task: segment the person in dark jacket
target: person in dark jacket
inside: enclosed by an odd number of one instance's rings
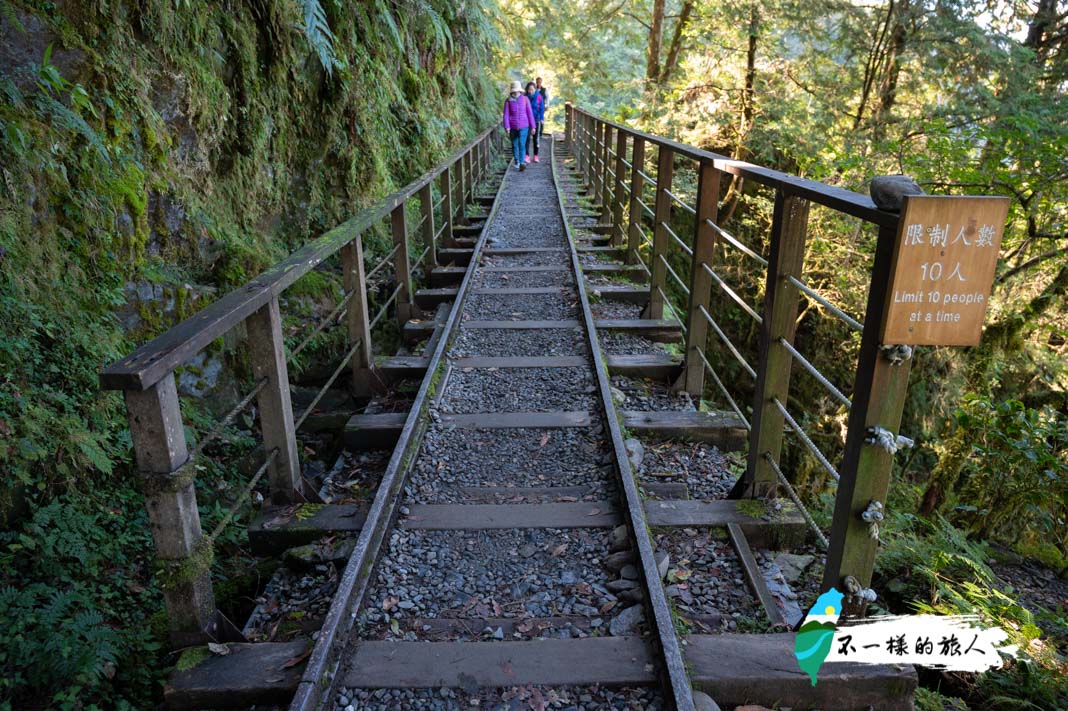
[[[518,81],[512,81],[510,88],[509,96],[504,103],[503,118],[503,127],[509,134],[512,144],[514,158],[517,169],[521,171],[526,169],[526,144],[528,132],[536,126],[530,103],[524,94],[522,84]]]
[[[530,103],[535,124],[528,136],[527,156],[526,159],[529,163],[531,159],[531,143],[532,145],[533,162],[539,162],[539,148],[541,132],[543,125],[545,114],[544,96],[537,90],[534,82],[527,82],[525,96]]]

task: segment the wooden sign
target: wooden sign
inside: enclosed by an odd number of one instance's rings
[[[1009,198],[975,197],[908,196],[905,203],[898,229],[881,340],[885,344],[974,346],[979,343],[1009,206]]]

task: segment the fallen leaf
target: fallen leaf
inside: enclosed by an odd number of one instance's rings
[[[594,508],[589,511],[588,511],[586,515],[589,516],[594,516],[599,514],[603,512],[598,508]]]
[[[291,668],[299,664],[310,656],[312,649],[310,646],[307,650],[300,654],[287,660],[281,665],[280,669],[286,669]]]
[[[567,550],[568,544],[565,543],[558,546],[552,551],[551,556],[554,557],[558,557],[562,555]]]
[[[605,614],[616,606],[617,601],[608,601],[602,605],[599,610],[600,614]]]
[[[224,656],[229,655],[230,651],[227,645],[213,642],[209,642],[208,645],[209,651],[213,654],[220,656]]]
[[[514,674],[513,668],[509,661],[505,661],[500,664],[501,671],[506,675],[511,676],[515,675]]]
[[[394,608],[399,602],[399,598],[395,596],[387,596],[385,600],[383,601],[381,606],[384,611],[388,611]]]
[[[571,496],[560,496],[557,501],[564,502],[577,502],[579,498]]]
[[[546,432],[540,439],[539,448],[543,448],[548,442],[550,438],[550,433]]]
[[[264,681],[271,684],[284,682],[284,677],[268,677],[264,679]]]

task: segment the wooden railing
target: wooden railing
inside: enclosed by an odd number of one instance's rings
[[[877,544],[871,523],[877,522],[888,491],[893,454],[874,443],[875,427],[895,434],[900,424],[910,369],[911,349],[885,347],[879,342],[899,215],[879,210],[868,196],[732,159],[609,121],[567,104],[565,137],[600,216],[601,231],[611,234],[611,243],[624,249],[627,263],[643,266],[651,291],[645,317],[660,319],[668,312],[680,314],[685,338],[683,373],[677,385],[698,398],[706,393],[706,376],[711,377],[715,395],[735,412],[750,432],[746,470],[731,496],[763,496],[773,490],[786,492],[803,513],[818,541],[828,550],[823,585],[857,593],[870,585]],[[810,205],[820,205],[874,226],[878,233],[864,318],[855,318],[805,283],[804,261]],[[849,397],[795,348],[794,339],[801,297],[862,335]],[[836,466],[814,442],[790,408],[791,374],[795,363],[822,386],[833,401],[848,410],[847,434]],[[773,191],[773,215],[766,249],[750,246],[718,224],[719,201],[728,181],[740,177]],[[837,483],[836,502],[829,537],[817,526],[782,469],[784,437],[807,450]],[[747,361],[725,324],[724,308],[738,308],[759,332],[755,363]],[[745,289],[727,279],[716,259],[717,245],[736,251],[739,260],[747,260],[754,283]],[[686,203],[672,186],[679,164],[692,170],[697,182],[694,204]],[[870,594],[850,596],[861,610]],[[713,293],[725,303],[723,309],[711,306]],[[724,377],[717,368],[729,367],[736,377]],[[751,379],[751,387],[737,387],[738,380]]]
[[[498,128],[490,128],[428,173],[300,249],[291,256],[107,368],[100,376],[103,388],[124,391],[132,439],[153,533],[173,646],[179,647],[233,637],[235,631],[217,611],[211,581],[212,543],[264,474],[268,475],[273,503],[299,502],[315,496],[303,483],[296,434],[329,389],[347,368],[355,394],[369,394],[376,385],[372,345],[375,329],[394,316],[401,326],[419,312],[413,300],[413,274],[427,274],[437,263],[437,245],[453,247],[453,222],[464,219],[465,206],[474,201],[476,186],[489,170],[491,150],[499,139]],[[186,438],[174,371],[216,340],[242,326],[255,386],[190,450]],[[231,510],[209,535],[202,531],[194,486],[197,455],[255,400],[265,457]],[[280,295],[334,254],[339,254],[345,294],[336,307],[287,355],[283,335]],[[287,366],[320,332],[343,321],[347,328],[346,352],[337,368],[300,416],[293,413]],[[393,247],[367,272],[362,235],[388,220]],[[374,315],[370,314],[369,278],[391,270],[396,285]],[[407,207],[417,201],[419,222],[409,228]],[[422,251],[412,256],[412,242],[421,242]]]

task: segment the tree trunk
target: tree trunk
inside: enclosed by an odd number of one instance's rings
[[[660,73],[660,58],[666,0],[654,0],[652,20],[649,31],[646,76],[647,88],[651,89],[657,84]]]
[[[889,1],[885,19],[881,24],[881,29],[877,32],[866,63],[861,96],[856,113],[854,117],[853,130],[858,130],[863,120],[864,113],[867,106],[877,73],[878,67],[882,64],[885,53],[885,44],[888,32],[892,22],[895,4],[894,0]]]
[[[732,153],[732,159],[742,160],[746,153],[745,140],[753,125],[755,90],[755,61],[758,43],[759,25],[759,13],[756,5],[752,5],[750,11],[749,33],[747,55],[747,64],[740,119],[736,141]],[[720,223],[726,223],[731,219],[737,206],[744,184],[744,178],[735,175],[732,179],[721,213]]]
[[[885,68],[879,94],[880,96],[879,104],[873,116],[873,137],[880,140],[884,134],[885,123],[896,101],[896,93],[900,72],[902,55],[906,47],[908,38],[908,30],[906,24],[911,9],[909,0],[902,0],[896,10],[893,28],[890,37],[886,55]]]
[[[666,85],[677,66],[683,40],[684,31],[694,7],[695,1],[687,0],[683,6],[675,27],[667,58],[658,76],[657,83],[661,88]]]

